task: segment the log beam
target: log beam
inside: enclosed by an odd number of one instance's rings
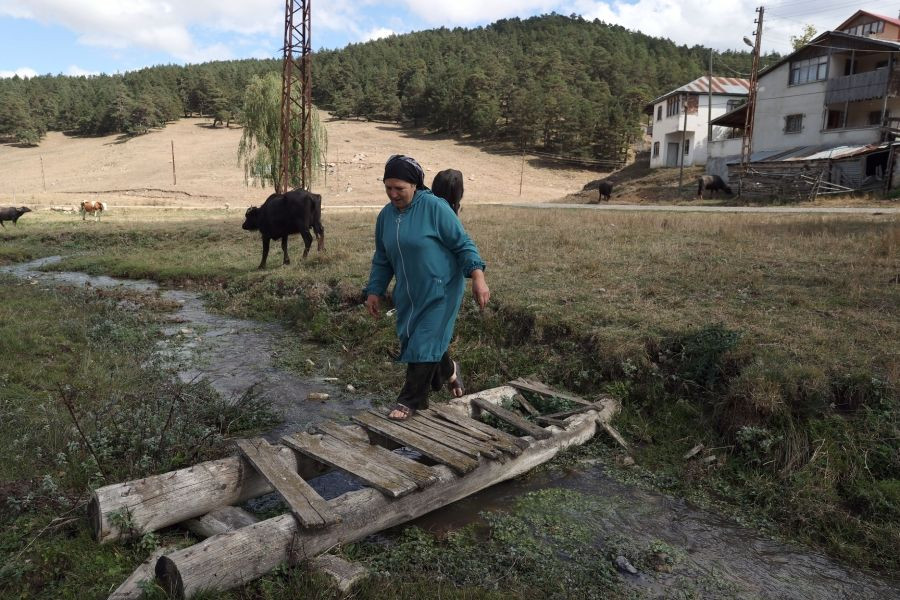
[[[456,475],[448,467],[440,465],[432,467],[439,478],[438,482],[419,492],[392,501],[374,489],[349,492],[328,502],[343,521],[324,531],[300,530],[291,515],[281,515],[236,531],[215,536],[193,546],[162,556],[156,564],[156,574],[165,589],[178,598],[189,598],[200,590],[226,590],[256,579],[283,563],[295,563],[312,558],[337,545],[359,540],[370,534],[405,522],[458,500],[499,482],[516,477],[549,460],[565,448],[585,442],[595,434],[598,422],[608,421],[618,407],[613,403],[609,403],[600,413],[591,411],[571,417],[565,430],[551,429],[556,435],[548,439],[535,441],[519,456],[502,463],[483,460],[479,468],[462,477]]]

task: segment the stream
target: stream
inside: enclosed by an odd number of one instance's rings
[[[574,470],[552,468],[497,485],[411,522],[440,536],[470,524],[483,524],[482,511],[507,511],[528,492],[559,488],[602,499],[601,508],[576,517],[590,530],[597,546],[611,539],[627,539],[639,546],[663,541],[680,555],[671,569],[622,572],[621,577],[640,596],[652,598],[871,599],[900,599],[900,585],[850,568],[813,551],[771,539],[733,521],[674,498],[619,482],[605,474],[601,464],[589,460]],[[179,376],[186,381],[204,377],[225,398],[241,396],[250,386],[282,416],[283,422],[264,436],[271,441],[325,419],[345,421],[348,416],[372,406],[367,395],[345,389],[346,382],[300,377],[277,366],[277,350],[295,341],[282,326],[208,313],[199,293],[162,289],[153,281],[117,279],[74,272],[41,271],[43,267],[61,262],[62,258],[55,256],[0,268],[0,272],[39,283],[100,288],[118,287],[138,292],[155,293],[180,305],[171,324],[164,325],[158,351],[178,367]],[[362,486],[352,478],[335,471],[309,482],[327,499]],[[275,494],[256,500],[256,509],[281,502]],[[306,399],[310,391],[330,394],[326,403]],[[379,534],[389,540],[390,534]]]

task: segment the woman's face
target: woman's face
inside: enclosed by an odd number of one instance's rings
[[[391,202],[397,210],[402,210],[409,206],[412,201],[416,188],[414,184],[395,178],[389,178],[384,180],[385,191]]]

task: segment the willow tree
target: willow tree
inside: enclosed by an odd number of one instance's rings
[[[245,183],[263,186],[272,185],[278,194],[286,190],[280,190],[281,154],[281,77],[273,73],[262,76],[254,76],[246,87],[243,103],[243,132],[238,148],[238,160],[243,163]],[[323,165],[327,142],[324,128],[318,116],[318,111],[313,110],[311,117],[311,150],[312,178],[315,179],[318,173],[317,165]],[[293,153],[290,171],[292,175],[291,186],[298,185],[301,168],[300,155]],[[301,134],[301,124],[298,116],[291,123],[293,139],[299,139]]]

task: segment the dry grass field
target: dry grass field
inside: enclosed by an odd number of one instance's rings
[[[236,154],[241,128],[213,128],[208,118],[190,118],[169,124],[166,128],[130,139],[118,136],[78,138],[51,131],[40,145],[29,149],[0,144],[0,205],[73,206],[86,199],[105,200],[111,207],[140,205],[159,206],[242,207],[263,202],[269,191],[246,185]],[[380,181],[385,160],[392,154],[406,154],[417,158],[425,169],[427,182],[439,171],[446,168],[460,169],[466,178],[465,202],[547,201],[580,190],[585,183],[602,176],[594,171],[548,167],[526,160],[521,195],[518,190],[523,167],[521,157],[494,154],[444,136],[405,130],[392,123],[326,120],[329,172],[315,183],[313,190],[323,194],[326,206],[372,206],[386,203]],[[177,183],[173,183],[172,162],[173,143]]]

